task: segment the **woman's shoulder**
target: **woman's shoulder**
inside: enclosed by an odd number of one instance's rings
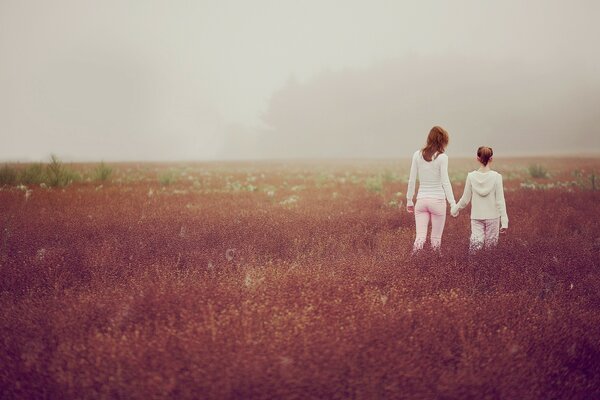
[[[438,162],[438,163],[441,162],[447,163],[448,161],[448,157],[446,153],[436,153],[434,157],[434,160]]]

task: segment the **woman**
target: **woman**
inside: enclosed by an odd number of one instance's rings
[[[434,126],[429,133],[425,147],[415,152],[413,156],[408,185],[407,196],[407,211],[415,214],[416,236],[413,248],[413,253],[422,249],[426,240],[428,227],[430,220],[432,226],[430,239],[432,249],[440,251],[442,235],[446,218],[446,199],[452,207],[456,204],[448,174],[448,156],[444,153],[449,141],[449,136],[446,130],[439,126]],[[416,205],[412,204],[415,191],[415,184],[418,176],[419,186]]]
[[[480,146],[477,151],[477,160],[480,164],[480,169],[470,172],[467,176],[463,195],[459,201],[451,210],[451,215],[456,217],[460,210],[464,208],[471,202],[471,226],[470,249],[471,253],[478,251],[484,246],[488,248],[497,245],[499,233],[505,233],[508,228],[508,218],[504,194],[502,175],[491,169],[493,158],[493,148],[485,146]]]

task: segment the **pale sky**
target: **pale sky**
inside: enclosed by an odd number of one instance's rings
[[[431,125],[440,124],[450,129],[455,154],[467,153],[482,141],[511,154],[600,152],[600,75],[599,28],[600,1],[324,1],[250,1],[0,0],[0,160],[45,160],[52,152],[68,160],[198,160],[228,158],[406,156],[422,143]]]

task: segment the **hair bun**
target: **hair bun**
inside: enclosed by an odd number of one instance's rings
[[[493,151],[491,147],[483,146],[482,146],[478,148],[477,152],[477,156],[480,162],[485,166],[486,166],[493,155]]]

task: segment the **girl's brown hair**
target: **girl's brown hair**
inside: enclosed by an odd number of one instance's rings
[[[439,126],[434,126],[430,131],[427,138],[427,142],[425,146],[422,151],[423,158],[427,161],[432,161],[433,156],[436,152],[439,154],[444,153],[445,149],[449,142],[449,136],[447,131],[443,128]]]
[[[478,148],[477,153],[478,160],[485,166],[486,166],[493,155],[493,151],[491,147],[483,146],[482,146]]]

